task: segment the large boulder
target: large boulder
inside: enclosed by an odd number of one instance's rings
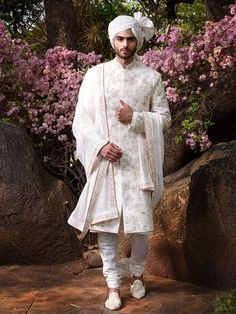
[[[212,149],[204,154],[193,166],[191,172],[191,176],[190,193],[186,215],[186,237],[184,249],[185,255],[185,260],[189,270],[190,280],[195,283],[216,287],[220,286],[225,288],[236,287],[236,157],[236,140],[229,142],[215,145]]]
[[[236,238],[236,160],[236,140],[230,142],[218,144],[214,146],[200,158],[179,171],[165,178],[166,186],[163,197],[155,209],[155,231],[150,239],[150,252],[147,267],[147,273],[209,286],[227,288],[236,286],[236,252],[235,248]]]
[[[76,199],[65,184],[60,180],[49,175],[47,171],[43,169],[33,149],[29,138],[25,132],[17,126],[0,122],[0,197],[1,201],[0,206],[0,263],[43,263],[62,262],[80,257],[81,255],[81,248],[73,229],[67,225],[67,219],[76,202]]]
[[[163,277],[184,281],[188,281],[189,277],[189,272],[185,261],[184,250],[184,246],[186,235],[186,224],[185,226],[186,213],[188,202],[190,177],[182,178],[171,184],[166,185],[165,192],[161,200],[155,209],[154,214],[154,219],[155,231],[150,237],[150,248],[146,271],[147,273]]]

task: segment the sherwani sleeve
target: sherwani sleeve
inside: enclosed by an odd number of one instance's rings
[[[89,69],[85,76],[80,89],[78,98],[78,102],[76,108],[75,115],[72,126],[72,130],[74,135],[76,139],[76,156],[81,162],[85,168],[86,173],[87,177],[91,174],[94,166],[100,157],[98,154],[101,148],[107,143],[107,139],[101,134],[96,126],[96,113],[95,102],[97,95],[98,91],[94,90],[94,88],[96,85],[96,72]]]
[[[163,133],[170,126],[171,122],[171,117],[168,103],[164,89],[162,81],[161,74],[157,73],[158,75],[156,81],[154,85],[153,92],[150,99],[150,112],[154,115],[158,115],[161,117],[162,127]],[[134,111],[132,120],[128,128],[129,131],[132,132],[145,133],[143,114],[143,112]]]

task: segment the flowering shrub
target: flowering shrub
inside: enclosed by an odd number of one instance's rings
[[[31,132],[41,137],[41,140],[47,141],[51,139],[66,143],[72,141],[71,126],[78,94],[85,70],[89,67],[100,62],[101,56],[97,55],[93,52],[87,55],[76,51],[71,51],[61,47],[56,47],[47,51],[44,59],[40,59],[36,54],[32,53],[26,43],[20,40],[12,40],[5,34],[3,22],[0,22],[0,32],[1,40],[0,47],[1,51],[0,68],[0,78],[3,88],[0,89],[0,102],[5,101],[5,107],[9,109],[7,114],[12,120],[16,120],[27,129]]]
[[[5,33],[4,24],[1,20],[0,23],[0,113],[2,120],[16,122],[25,128],[31,136],[35,145],[40,151],[43,158],[47,161],[55,159],[52,154],[57,157],[60,150],[61,161],[57,159],[58,163],[63,162],[64,166],[70,162],[71,156],[75,148],[71,128],[73,118],[79,90],[85,71],[90,67],[100,62],[101,55],[97,55],[93,52],[85,54],[75,51],[71,51],[61,47],[57,47],[47,50],[44,58],[39,58],[36,54],[31,52],[27,44],[23,41],[18,39],[13,40]]]
[[[214,105],[210,101],[210,97],[220,85],[224,79],[225,74],[234,68],[236,57],[235,53],[236,43],[236,5],[230,5],[230,15],[218,22],[207,22],[203,31],[195,35],[184,35],[179,28],[173,26],[169,34],[163,35],[156,38],[155,43],[159,50],[150,50],[143,55],[143,62],[148,66],[162,73],[167,96],[170,103],[172,113],[174,118],[177,118],[180,114],[185,115],[185,119],[182,123],[181,135],[176,136],[176,142],[181,142],[184,138],[186,143],[192,150],[200,148],[201,152],[211,147],[211,142],[208,137],[207,130],[212,124],[208,116],[213,109]]]

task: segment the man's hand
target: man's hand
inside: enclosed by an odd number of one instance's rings
[[[130,123],[132,119],[133,115],[133,111],[131,107],[127,104],[121,100],[120,101],[120,105],[122,106],[116,109],[116,113],[115,115],[118,121],[122,123]]]
[[[122,156],[122,152],[119,146],[118,146],[113,143],[109,143],[105,145],[104,145],[100,151],[100,153],[102,156],[104,158],[112,162],[114,162],[121,158]]]

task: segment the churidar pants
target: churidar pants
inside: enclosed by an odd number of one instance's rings
[[[99,248],[103,262],[103,273],[107,283],[108,288],[120,288],[121,284],[121,270],[120,265],[117,254],[118,244],[118,234],[102,232],[97,234]],[[148,251],[149,247],[149,234],[132,233],[128,235],[130,235],[131,245],[130,270],[131,275],[136,276],[140,276],[143,274],[147,258]]]

